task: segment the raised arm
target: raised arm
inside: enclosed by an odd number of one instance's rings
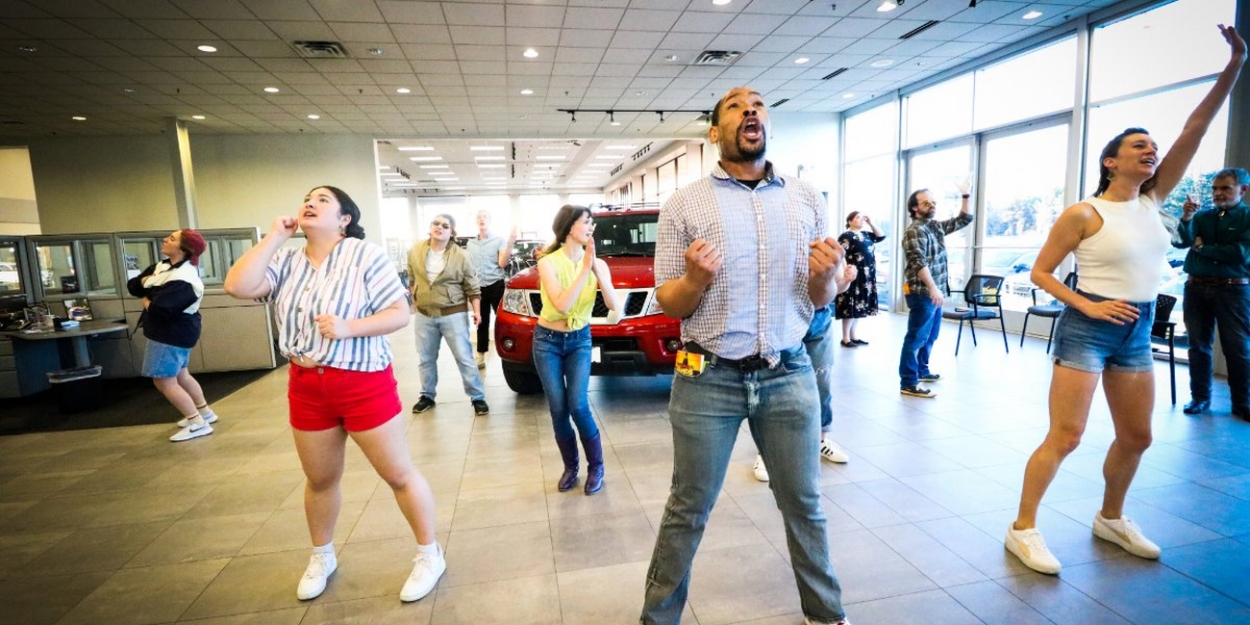
[[[1246,42],[1233,28],[1219,25],[1220,32],[1230,46],[1230,59],[1209,92],[1190,115],[1177,139],[1158,166],[1155,177],[1157,185],[1148,193],[1159,205],[1172,192],[1184,175],[1213,119],[1230,93],[1247,58]]]
[[[255,246],[248,250],[230,269],[224,281],[224,288],[229,295],[241,299],[257,299],[270,295],[270,287],[266,274],[269,262],[286,241],[297,231],[298,223],[294,217],[282,216],[273,221],[270,232]]]

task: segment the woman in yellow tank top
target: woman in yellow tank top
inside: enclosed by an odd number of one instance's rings
[[[542,306],[533,341],[533,361],[549,404],[555,438],[563,459],[565,469],[558,483],[558,490],[567,491],[576,485],[579,467],[577,437],[581,439],[588,463],[588,473],[584,489],[586,496],[601,490],[604,476],[603,455],[599,432],[589,407],[588,390],[592,350],[589,325],[598,289],[607,308],[616,311],[618,303],[607,264],[595,257],[593,218],[588,208],[566,204],[558,212],[553,222],[555,240],[546,250],[538,265],[541,287]]]

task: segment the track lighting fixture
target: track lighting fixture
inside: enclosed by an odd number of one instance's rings
[[[970,0],[969,7],[971,9],[975,9],[977,5],[977,0]]]

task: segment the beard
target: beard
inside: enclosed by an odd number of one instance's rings
[[[743,139],[740,132],[736,145],[737,149],[743,160],[754,161],[763,157],[766,150],[766,137],[762,134],[758,145],[752,146]]]

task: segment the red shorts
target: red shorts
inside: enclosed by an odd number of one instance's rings
[[[352,371],[323,366],[306,368],[292,363],[289,367],[289,382],[288,393],[291,427],[303,431],[319,431],[341,426],[349,432],[366,431],[380,426],[401,413],[402,407],[391,365],[382,371],[368,372]]]

